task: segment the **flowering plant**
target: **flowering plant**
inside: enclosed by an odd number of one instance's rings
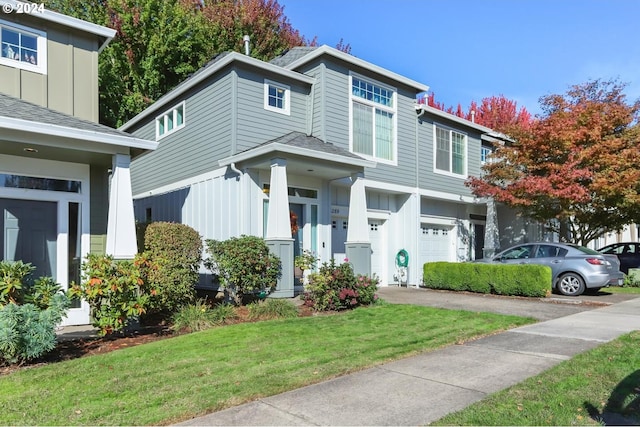
[[[318,272],[310,274],[308,283],[305,287],[305,291],[301,296],[304,304],[318,311],[337,310],[347,309],[375,303],[378,298],[376,294],[378,279],[364,275],[355,275],[351,264],[347,263],[336,265],[334,259],[327,263],[323,263]]]

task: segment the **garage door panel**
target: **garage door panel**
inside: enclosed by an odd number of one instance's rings
[[[419,260],[421,265],[427,262],[446,261],[451,261],[451,249],[452,227],[448,226],[433,224],[422,224],[419,242]]]

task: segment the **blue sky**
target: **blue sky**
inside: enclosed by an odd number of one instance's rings
[[[318,36],[318,43],[335,47],[341,38],[352,46],[351,54],[429,86],[438,101],[455,108],[460,102],[465,112],[472,100],[479,101],[485,97],[503,95],[535,114],[540,112],[538,100],[541,96],[566,92],[570,85],[580,84],[593,79],[616,79],[629,84],[626,91],[628,103],[640,99],[640,1],[634,0],[323,0],[278,0],[293,27],[308,39]]]

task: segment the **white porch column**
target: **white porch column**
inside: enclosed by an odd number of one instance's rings
[[[277,158],[272,160],[271,167],[268,213],[268,218],[266,234],[266,239],[278,239],[282,238],[291,239],[290,211],[288,197],[288,188],[286,172],[286,160]]]
[[[356,274],[371,275],[371,247],[366,202],[366,197],[363,174],[360,173],[352,175],[352,183],[350,191],[350,198],[348,222],[347,237],[347,241],[345,244],[346,255],[352,265]]]
[[[112,164],[112,173],[110,181],[110,188],[107,233],[106,251],[107,255],[111,255],[117,259],[130,259],[134,258],[137,252],[137,246],[130,173],[130,156],[125,154],[114,154]]]
[[[265,235],[267,245],[272,253],[280,258],[281,264],[281,276],[277,284],[276,291],[270,296],[274,297],[289,298],[294,297],[294,252],[291,228],[286,169],[286,159],[276,158],[271,160],[271,170],[269,196],[267,228]]]

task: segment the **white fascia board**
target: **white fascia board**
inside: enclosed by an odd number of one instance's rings
[[[304,148],[290,146],[285,144],[274,143],[262,146],[222,159],[218,162],[220,166],[226,166],[232,163],[237,163],[248,160],[277,151],[278,152],[310,157],[317,159],[335,162],[337,158],[340,159],[340,162],[356,166],[373,168],[376,167],[376,162],[367,160],[337,155]]]
[[[306,63],[325,54],[330,55],[349,63],[372,71],[378,74],[388,77],[405,85],[415,88],[418,93],[429,91],[429,86],[423,84],[381,67],[364,60],[358,58],[350,54],[345,53],[339,50],[325,45],[323,45],[318,48],[288,65],[285,68],[293,70]]]
[[[412,194],[417,194],[420,196],[436,199],[462,203],[476,204],[480,201],[472,196],[465,196],[457,194],[438,191],[419,188],[390,183],[367,179],[364,180],[366,188],[384,191],[393,193]]]
[[[219,72],[220,70],[234,62],[242,63],[264,71],[280,75],[288,79],[292,79],[307,84],[311,85],[315,83],[315,78],[296,72],[235,52],[230,53],[175,88],[157,100],[153,104],[124,124],[118,129],[125,131],[134,125],[149,117],[155,117],[159,111],[164,111],[169,103],[173,103],[175,99],[181,96],[192,88]]]
[[[476,129],[484,133],[487,133],[495,135],[496,133],[493,129],[486,127],[465,119],[430,106],[425,104],[416,104],[415,107],[419,114],[425,113],[429,113],[437,116],[442,117],[460,124],[469,127]]]
[[[138,138],[131,136],[122,136],[94,131],[77,129],[64,126],[50,124],[19,119],[9,118],[0,116],[0,129],[38,134],[46,136],[54,136],[71,139],[106,144],[114,146],[121,146],[149,150],[154,150],[159,146],[157,142]]]
[[[116,31],[110,28],[99,25],[63,14],[61,14],[45,8],[43,12],[32,13],[32,15],[64,26],[76,29],[105,38],[105,40],[100,47],[98,51],[102,51],[114,37],[116,33]],[[0,0],[0,6],[9,5],[14,11],[18,9],[17,3],[26,3],[15,0]]]

